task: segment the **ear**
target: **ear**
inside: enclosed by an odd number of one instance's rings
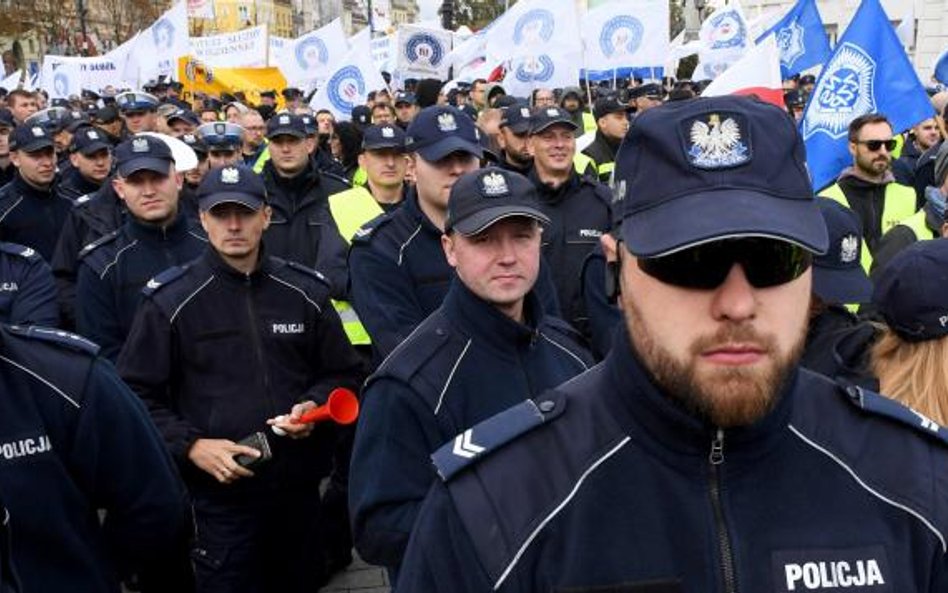
[[[363,152],[358,155],[357,160],[359,166],[363,169],[365,169],[365,153]]]
[[[455,250],[455,238],[449,234],[442,234],[441,239],[442,247],[447,261],[453,268],[457,268],[457,260]]]
[[[856,150],[857,146],[855,142],[850,141],[849,143],[848,141],[848,150],[851,156],[854,158],[856,157]]]
[[[179,192],[182,190],[184,181],[184,173],[175,172],[175,179],[176,187]]]
[[[948,222],[944,223],[941,228],[941,236],[944,238],[948,238]]]
[[[271,221],[272,213],[272,209],[269,205],[265,205],[263,209],[264,222],[263,226],[263,230],[266,230],[269,226]]]
[[[199,213],[199,218],[201,225],[205,232],[205,234],[209,234],[208,228],[208,224],[207,220],[209,215],[206,211],[202,210]]]
[[[78,158],[77,153],[73,152],[69,154],[69,158],[70,162],[73,166],[74,167],[78,167]]]
[[[111,181],[113,189],[120,199],[125,200],[124,191],[124,184],[121,178],[116,176]]]

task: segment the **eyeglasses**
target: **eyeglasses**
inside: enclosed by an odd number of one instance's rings
[[[856,141],[857,144],[865,145],[869,151],[874,152],[879,151],[880,148],[884,146],[888,152],[892,152],[896,148],[897,144],[896,139],[889,139],[887,140],[876,140]]]
[[[760,238],[741,238],[720,240],[683,250],[669,255],[653,258],[638,258],[638,266],[643,272],[667,284],[690,289],[710,290],[722,285],[735,263],[740,265],[749,283],[756,288],[767,288],[787,283],[801,276],[812,264],[812,255],[802,247],[780,240]]]

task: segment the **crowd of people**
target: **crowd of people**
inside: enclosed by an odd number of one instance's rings
[[[751,97],[701,97],[702,83],[630,80],[509,95],[500,83],[409,80],[402,90],[375,89],[345,122],[309,107],[300,89],[191,98],[178,82],[154,82],[139,90],[99,89],[49,105],[43,91],[11,90],[0,103],[0,505],[0,591],[155,592],[314,593],[358,555],[387,570],[396,591],[790,591],[853,587],[857,590],[944,591],[948,585],[948,432],[948,185],[948,92],[932,93],[934,117],[897,131],[882,112],[855,117],[847,133],[852,162],[828,188],[812,188],[797,126],[816,81],[805,76],[787,80],[784,109]],[[361,410],[355,426],[305,420],[341,388],[358,394]]]

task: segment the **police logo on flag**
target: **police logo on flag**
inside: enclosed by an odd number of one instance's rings
[[[534,45],[549,41],[553,34],[555,23],[555,17],[549,10],[543,9],[534,9],[528,11],[519,18],[516,23],[514,29],[514,44],[519,46],[522,45]]]
[[[876,111],[876,103],[874,95],[875,77],[877,66],[875,61],[861,47],[846,41],[836,52],[830,63],[826,65],[813,94],[812,103],[806,113],[803,125],[803,136],[805,140],[820,132],[834,139],[839,139],[848,133],[848,125],[854,118]]]
[[[686,155],[691,164],[702,169],[719,169],[728,168],[740,165],[750,160],[750,151],[748,145],[743,141],[739,115],[723,117],[715,112],[707,116],[707,122],[697,118],[691,122],[688,137],[689,143],[686,150]]]
[[[350,113],[357,104],[361,103],[365,95],[365,81],[360,69],[352,64],[340,69],[331,77],[326,86],[327,92],[330,102],[334,108],[343,113]]]
[[[436,67],[441,63],[444,56],[444,48],[437,38],[430,34],[426,33],[416,33],[409,38],[405,47],[405,52],[409,62],[413,64],[420,63]]]
[[[629,15],[619,15],[610,19],[604,24],[599,37],[600,49],[605,56],[610,57],[617,55],[632,55],[639,49],[644,35],[644,27],[638,19]]]
[[[132,152],[137,153],[146,153],[150,151],[150,147],[148,141],[144,138],[135,138],[132,142]]]
[[[746,25],[740,15],[736,10],[731,9],[713,16],[711,20],[712,29],[710,35],[710,50],[718,50],[732,48],[739,48],[746,45],[747,37]]]
[[[516,79],[521,82],[544,82],[548,81],[552,78],[555,71],[555,67],[552,59],[546,54],[537,56],[530,57],[522,61],[517,67],[515,73]]]
[[[328,62],[328,49],[324,41],[317,37],[310,37],[298,43],[295,48],[295,55],[297,63],[303,70],[312,70]]]
[[[221,182],[227,184],[238,184],[240,181],[240,177],[239,170],[234,167],[226,167],[221,170]]]
[[[805,54],[804,38],[804,29],[797,21],[793,21],[787,26],[780,29],[776,32],[776,41],[780,54],[780,61],[784,68],[791,69],[795,61]]]
[[[438,122],[438,126],[440,131],[445,132],[453,131],[457,130],[457,124],[453,114],[449,113],[443,113],[437,117]]]
[[[481,177],[482,190],[485,197],[498,197],[508,195],[509,191],[505,177],[501,174],[497,172],[492,172]]]

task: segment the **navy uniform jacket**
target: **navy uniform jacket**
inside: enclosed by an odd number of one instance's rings
[[[56,180],[47,191],[37,189],[26,183],[18,174],[13,181],[0,189],[0,240],[24,245],[36,249],[47,262],[51,261],[54,249],[64,222],[72,206],[71,202],[56,195]]]
[[[887,399],[854,387],[845,388],[806,370],[795,371],[775,408],[755,425],[720,432],[679,408],[653,385],[637,362],[624,332],[605,362],[528,405],[507,412],[468,432],[467,450],[482,446],[485,459],[474,463],[443,450],[436,453],[439,469],[449,480],[432,489],[420,513],[398,583],[397,592],[683,591],[688,593],[743,592],[942,592],[948,590],[948,453],[944,429]],[[524,433],[531,425],[536,427],[493,454],[510,434]]]
[[[264,234],[270,254],[319,270],[331,283],[333,298],[345,299],[348,282],[346,267],[347,243],[340,235],[329,211],[328,196],[351,188],[343,179],[317,170],[311,162],[302,173],[291,179],[282,178],[276,173],[272,162],[267,161],[261,174],[265,184],[272,212],[270,226]]]
[[[590,343],[597,360],[604,358],[614,342],[614,335],[617,328],[624,327],[621,311],[615,302],[611,301],[606,293],[606,274],[610,273],[607,264],[601,245],[596,245],[585,260],[582,268],[580,286],[583,305],[588,317],[588,326]]]
[[[386,356],[441,304],[456,273],[447,261],[441,243],[441,232],[420,209],[416,191],[412,188],[406,194],[401,207],[377,217],[362,227],[353,238],[349,258],[350,280],[353,305],[372,339],[373,349],[380,360]],[[542,263],[535,289],[546,313],[558,315],[559,307],[551,283],[549,267]]]
[[[0,322],[21,325],[39,325],[54,327],[58,324],[58,311],[56,301],[56,292],[52,274],[49,267],[34,249],[17,244],[0,242]]]
[[[310,439],[269,438],[275,459],[255,470],[256,477],[224,486],[187,460],[187,451],[197,438],[225,438],[236,442],[256,431],[268,430],[265,420],[288,412],[295,403],[309,399],[323,403],[333,387],[346,387],[356,392],[364,377],[360,360],[345,336],[339,318],[328,299],[329,286],[318,273],[302,265],[264,256],[256,271],[246,276],[227,265],[210,246],[202,257],[190,264],[165,271],[150,282],[117,364],[121,376],[144,401],[173,456],[182,464],[184,477],[192,489],[212,496],[229,493],[259,495],[260,489],[276,484],[317,486],[328,470],[333,430],[329,423],[319,424]]]
[[[525,308],[527,316],[534,318],[526,324],[517,323],[469,291],[462,282],[455,280],[441,307],[430,316],[387,359],[367,383],[350,473],[350,497],[356,546],[365,561],[395,567],[400,563],[420,502],[436,477],[428,455],[466,428],[513,405],[533,397],[589,368],[593,359],[581,344],[581,337],[564,321],[545,315],[535,294],[529,292]]]
[[[79,593],[119,593],[118,571],[129,569],[169,544],[183,526],[187,526],[185,494],[172,461],[144,407],[117,376],[112,366],[95,355],[96,347],[77,336],[54,330],[0,326],[0,461],[0,496],[9,513],[12,566],[25,591],[67,591]],[[100,523],[99,508],[105,511],[104,523]]]
[[[57,195],[73,204],[82,196],[94,193],[101,187],[101,183],[97,183],[86,178],[82,175],[78,168],[72,167],[62,173],[62,177],[57,187]]]
[[[536,186],[540,200],[541,211],[549,217],[551,222],[545,228],[542,236],[544,257],[551,269],[563,318],[580,331],[588,335],[588,316],[583,305],[581,290],[581,272],[586,257],[599,242],[599,237],[611,227],[611,191],[591,176],[581,176],[573,171],[567,181],[555,189],[539,181],[534,168],[529,176]]]
[[[104,357],[115,360],[131,327],[141,296],[141,292],[150,278],[171,267],[188,262],[200,256],[207,244],[202,234],[190,229],[188,219],[180,212],[177,219],[165,229],[139,221],[130,215],[123,227],[93,242],[79,253],[80,265],[78,276],[76,307],[78,333],[98,344]]]

